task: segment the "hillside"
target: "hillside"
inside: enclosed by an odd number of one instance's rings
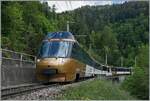
[[[90,52],[96,59],[103,63],[104,63],[105,59],[105,55],[107,52],[109,60],[107,64],[116,65],[120,65],[120,58],[123,57],[125,66],[130,66],[134,65],[134,58],[138,52],[139,48],[143,46],[148,45],[148,31],[149,27],[148,10],[148,2],[126,2],[122,4],[106,6],[85,6],[70,12],[66,12],[59,14],[55,13],[55,6],[51,9],[46,3],[42,4],[38,2],[2,2],[2,47],[17,51],[21,51],[32,54],[37,54],[38,49],[40,45],[41,41],[47,32],[60,31],[66,31],[66,20],[75,22],[74,24],[70,24],[70,30],[73,34],[78,35],[76,34],[81,34],[88,35],[85,37],[76,37],[78,41],[82,44],[84,48]]]
[[[105,53],[108,53],[108,64],[116,65],[120,65],[120,58],[123,57],[124,59],[124,65],[126,66],[130,66],[134,65],[134,58],[138,52],[139,48],[143,45],[147,45],[149,40],[148,35],[149,28],[148,7],[148,2],[126,2],[123,4],[114,5],[108,6],[86,6],[75,10],[71,12],[67,12],[60,15],[60,19],[64,19],[69,20],[75,22],[74,24],[70,24],[71,26],[70,30],[75,34],[83,34],[88,36],[86,38],[82,37],[77,37],[77,38],[81,44],[82,43],[85,47],[85,49],[90,51],[90,45],[92,49],[91,54],[98,60],[103,63],[104,63],[105,59]],[[62,29],[65,30],[66,26],[62,26]],[[95,53],[97,53],[96,55],[95,57]]]
[[[64,12],[60,14],[55,13],[55,6],[51,7],[48,6],[48,3],[44,2],[43,4],[38,1],[12,1],[14,2],[6,1],[1,1],[1,11],[2,47],[3,48],[16,51],[23,52],[30,54],[37,55],[41,42],[47,32],[66,31],[66,21],[72,21],[76,23],[70,25],[70,31],[75,35],[86,35],[86,37],[75,37],[83,47],[96,60],[103,64],[105,63],[105,59],[106,53],[108,58],[108,65],[121,66],[121,58],[124,67],[133,67],[135,74],[125,82],[124,88],[129,91],[135,96],[136,96],[140,99],[148,99],[149,93],[148,89],[149,87],[148,83],[149,77],[149,44],[149,1],[138,1],[126,2],[122,4],[111,5],[97,6],[86,6],[70,11]],[[135,66],[135,58],[137,62]]]

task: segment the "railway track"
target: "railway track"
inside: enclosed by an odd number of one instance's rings
[[[30,92],[41,89],[45,88],[50,87],[56,86],[57,84],[46,85],[40,84],[26,84],[28,85],[16,86],[17,87],[3,88],[1,91],[1,100],[4,100],[12,97],[21,95],[25,93]]]
[[[72,84],[88,80],[90,78],[86,79],[83,79],[85,80],[81,79],[75,82],[69,83],[53,83],[41,84],[37,83],[33,84],[29,84],[17,86],[6,88],[2,88],[1,91],[1,100],[5,100],[10,98],[18,96],[31,92],[45,88],[53,87],[67,85],[68,84]]]

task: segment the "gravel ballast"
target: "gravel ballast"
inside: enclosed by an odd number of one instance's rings
[[[77,86],[84,82],[87,82],[92,80],[94,79],[89,79],[89,80],[78,82],[69,84],[61,85],[56,85],[51,87],[45,88],[39,90],[28,92],[24,94],[13,97],[12,97],[6,100],[54,100],[58,97],[63,96],[63,91],[69,89],[67,88]]]

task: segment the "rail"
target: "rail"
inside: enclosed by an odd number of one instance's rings
[[[51,87],[57,86],[57,84],[47,85],[40,84],[36,83],[38,84],[28,84],[14,87],[10,88],[6,88],[1,90],[1,99],[4,100],[9,99],[9,98],[17,96],[22,95],[25,93],[30,92],[41,89]]]
[[[69,83],[59,83],[61,82],[57,83],[59,82],[55,83],[44,83],[46,84],[42,83],[38,83],[26,84],[18,85],[10,87],[6,87],[1,89],[1,99],[4,100],[8,100],[14,97],[20,96],[26,94],[30,93],[31,92],[39,90],[44,88],[59,87],[65,86],[69,85],[67,86],[74,84],[76,84],[80,82],[84,82],[88,80],[94,80],[94,78],[92,77],[87,77],[89,78],[80,79],[77,81]]]

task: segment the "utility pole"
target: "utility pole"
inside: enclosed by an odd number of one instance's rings
[[[76,22],[67,21],[67,32],[69,32],[70,28],[69,24],[71,23],[75,23]]]
[[[108,54],[107,55],[108,52],[108,47],[106,46],[104,47],[105,51],[105,65],[107,65],[108,59],[107,60]]]
[[[136,68],[137,57],[135,55],[135,66]]]
[[[90,53],[92,49],[91,44],[90,42],[89,47],[89,48]]]
[[[76,23],[75,22],[67,21],[67,27],[66,25],[67,29],[67,32],[71,31],[70,30],[70,25],[68,24],[72,23]],[[75,35],[73,36],[80,37],[87,37],[87,35]]]
[[[123,67],[123,57],[121,55],[121,67]]]
[[[67,21],[67,30],[69,33],[69,21]]]
[[[107,66],[107,51],[105,54],[105,63]]]

